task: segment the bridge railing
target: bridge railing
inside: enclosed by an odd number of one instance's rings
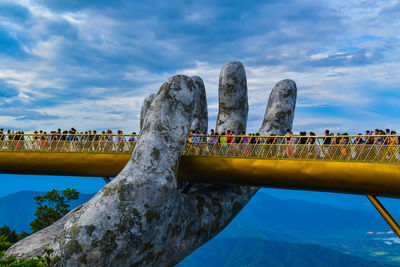
[[[50,152],[89,153],[124,153],[131,154],[135,145],[138,135],[103,134],[96,134],[92,135],[86,134],[7,134],[3,135],[0,135],[0,152]]]
[[[186,146],[183,154],[187,156],[210,157],[225,157],[248,158],[307,160],[354,161],[396,164],[400,164],[400,151],[399,147],[400,135],[353,135],[331,136],[232,136],[210,135],[194,135],[188,137]],[[91,135],[87,134],[46,134],[8,134],[0,135],[0,152],[15,152],[94,153],[116,153],[129,154],[133,151],[138,135],[102,134]]]
[[[392,164],[400,164],[399,135],[367,135],[315,136],[259,136],[255,135],[249,136],[198,136],[189,136],[188,140],[188,144],[185,149],[184,155],[197,156],[204,156],[208,157],[212,156],[225,157],[250,158],[275,159],[312,160],[347,161],[370,162]]]

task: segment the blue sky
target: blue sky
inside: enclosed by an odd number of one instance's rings
[[[95,193],[99,190],[106,184],[103,178],[97,177],[78,177],[56,176],[21,175],[1,174],[0,177],[0,182],[2,186],[0,188],[0,197],[20,191],[29,191],[46,192],[54,189],[62,191],[68,188],[73,188],[77,190],[82,193],[91,194]]]
[[[326,128],[357,133],[366,129],[385,128],[400,129],[399,111],[400,91],[400,3],[396,1],[343,0],[319,1],[308,0],[284,1],[131,1],[117,0],[113,1],[1,0],[0,5],[0,107],[0,124],[3,128],[22,129],[26,131],[76,127],[80,130],[110,128],[136,132],[139,127],[139,110],[145,96],[156,91],[167,78],[176,74],[199,75],[204,79],[208,95],[210,127],[214,127],[218,108],[217,97],[218,78],[221,65],[232,60],[240,60],[245,66],[248,80],[250,107],[248,131],[257,131],[261,123],[269,93],[276,82],[286,78],[295,80],[298,87],[298,102],[293,130],[313,130],[320,134]]]

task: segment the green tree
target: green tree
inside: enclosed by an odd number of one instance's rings
[[[3,235],[0,235],[0,251],[4,251],[8,249],[13,243],[12,243],[7,240],[7,236]]]
[[[15,243],[20,240],[28,236],[29,234],[25,232],[20,233],[16,233],[16,231],[11,229],[9,226],[5,225],[4,226],[0,228],[0,236],[3,235],[7,237],[7,241],[13,243]]]
[[[69,209],[70,205],[68,203],[79,198],[79,192],[74,189],[67,189],[61,192],[61,195],[54,189],[48,192],[44,195],[33,197],[36,201],[38,206],[35,213],[36,218],[30,224],[32,231],[36,232],[50,225],[62,217],[70,211]]]
[[[0,235],[3,235],[7,237],[7,241],[11,242],[12,243],[16,243],[19,239],[18,240],[18,235],[15,230],[11,230],[7,225],[4,225],[4,226],[0,228]]]
[[[18,258],[18,259],[13,255],[4,259],[0,259],[0,265],[1,267],[5,266],[14,267],[49,267],[58,266],[58,262],[61,258],[58,256],[51,257],[53,256],[51,256],[54,251],[55,250],[46,248],[45,250],[44,248],[45,254],[45,256],[36,256],[38,257],[32,259]],[[0,251],[0,256],[3,257],[4,255],[4,251],[2,251],[1,253]]]

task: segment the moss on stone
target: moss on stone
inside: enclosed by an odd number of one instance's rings
[[[198,215],[200,218],[203,214],[205,206],[205,200],[203,198],[199,198],[196,200],[198,200],[197,203]]]
[[[127,224],[126,220],[125,220],[121,222],[119,226],[119,231],[120,233],[124,233],[127,229]]]
[[[176,236],[178,236],[181,232],[182,231],[182,227],[179,225],[177,225],[169,224],[169,227],[168,232],[170,237],[173,238]]]
[[[95,230],[95,226],[92,224],[88,226],[86,226],[86,231],[89,236],[92,236],[93,231]]]
[[[101,190],[103,190],[103,195],[104,197],[108,197],[108,196],[112,195],[113,191],[114,192],[116,191],[112,188],[114,187],[105,187]]]
[[[84,254],[79,258],[79,262],[81,262],[83,264],[87,264],[87,261],[86,254]]]
[[[95,239],[92,239],[91,243],[91,247],[93,247],[93,248],[98,246],[99,245],[99,241]]]
[[[276,113],[276,118],[279,120],[283,120],[287,118],[292,112],[291,110],[287,111],[280,111]]]
[[[136,208],[132,208],[132,214],[139,219],[141,219],[141,216],[139,212]]]
[[[189,212],[193,214],[195,212],[195,208],[194,205],[190,205],[188,209],[189,209]]]
[[[102,242],[104,244],[102,244],[106,249],[107,250],[111,250],[117,247],[116,240],[116,235],[113,231],[109,230],[107,230],[103,237]]]
[[[159,219],[160,215],[158,214],[160,213],[150,210],[146,212],[144,216],[146,217],[146,220],[148,224],[151,224],[152,223],[154,219]]]
[[[155,148],[153,148],[151,152],[151,157],[158,161],[160,156],[160,150]]]
[[[154,263],[155,256],[153,252],[151,251],[150,250],[144,258],[144,262],[153,263]]]
[[[72,240],[68,242],[65,247],[65,252],[68,258],[74,254],[81,253],[83,251],[81,246],[77,240]]]
[[[117,189],[118,193],[118,196],[120,201],[124,201],[125,200],[123,187],[121,186],[120,185]]]
[[[79,231],[79,228],[75,226],[71,227],[71,228],[69,232],[72,238],[74,238],[78,235]]]
[[[115,260],[117,260],[125,258],[127,256],[123,253],[119,253],[115,256]]]
[[[197,232],[193,231],[192,230],[192,229],[195,223],[192,220],[185,228],[184,239],[186,239],[191,235],[195,234]]]
[[[151,242],[146,242],[148,243],[144,243],[142,247],[143,252],[144,251],[147,251],[153,249],[154,246],[153,246]]]

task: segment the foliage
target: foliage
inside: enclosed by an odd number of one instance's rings
[[[38,255],[36,259],[18,259],[14,256],[11,256],[3,260],[0,260],[0,266],[21,267],[49,267],[56,266],[60,258],[59,256],[51,257],[51,253],[52,254],[54,250],[52,249],[45,249],[45,251],[46,255],[43,257]],[[5,254],[3,250],[1,256]]]
[[[14,243],[18,241],[18,234],[14,231],[16,230],[11,230],[8,226],[4,225],[4,226],[0,228],[0,235],[3,235],[7,237],[7,241]]]
[[[4,235],[0,235],[0,251],[6,250],[14,243],[12,243],[7,240],[7,236],[3,234]]]
[[[4,225],[4,226],[0,228],[0,235],[3,235],[7,237],[7,241],[12,242],[10,243],[15,243],[20,240],[28,236],[29,234],[25,232],[23,232],[19,234],[17,234],[15,230],[11,230],[7,225]]]
[[[79,192],[74,189],[67,188],[66,190],[63,190],[61,195],[54,189],[48,192],[44,195],[34,197],[38,206],[35,213],[36,219],[30,223],[30,225],[33,231],[36,232],[50,225],[62,217],[70,211],[69,209],[70,205],[68,203],[79,198]]]
[[[44,249],[46,253],[45,257],[42,257],[38,256],[38,259],[40,259],[42,264],[44,264],[41,266],[48,267],[55,266],[60,259],[60,257],[59,256],[51,257],[51,254],[55,251],[52,249],[47,248],[45,249]]]

